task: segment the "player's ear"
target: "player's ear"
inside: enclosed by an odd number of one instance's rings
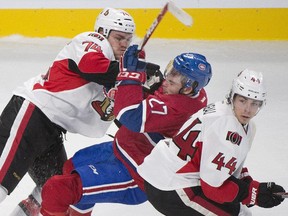
[[[193,93],[193,88],[191,87],[185,87],[182,92],[183,94],[188,95]]]

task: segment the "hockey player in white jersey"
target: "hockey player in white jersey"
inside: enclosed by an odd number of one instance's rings
[[[72,39],[59,53],[46,74],[42,74],[32,78],[13,91],[13,96],[1,114],[0,121],[0,202],[4,200],[7,195],[11,194],[24,175],[28,172],[37,186],[28,199],[22,201],[12,215],[37,215],[39,211],[40,195],[41,187],[49,177],[61,173],[63,164],[67,159],[62,137],[66,131],[90,137],[102,137],[110,125],[114,117],[112,112],[113,104],[105,95],[104,91],[114,86],[115,81],[119,71],[119,59],[131,42],[135,31],[135,24],[133,18],[124,10],[109,8],[105,8],[96,19],[95,31],[81,33]]]
[[[252,215],[248,207],[255,205],[265,208],[270,208],[279,205],[284,199],[274,193],[285,191],[283,187],[272,182],[259,182],[250,176],[247,168],[243,167],[246,158],[252,144],[255,133],[255,125],[251,120],[266,103],[266,91],[264,86],[262,73],[246,69],[239,74],[233,82],[231,91],[226,101],[218,102],[209,105],[192,116],[182,127],[176,136],[169,140],[159,142],[137,171],[146,180],[145,189],[149,200],[157,210],[166,215],[174,216],[207,215]]]

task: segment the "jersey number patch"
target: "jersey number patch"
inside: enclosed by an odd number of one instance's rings
[[[198,130],[193,130],[193,126],[194,128],[197,124],[201,124],[201,122],[198,118],[191,123],[188,127],[173,138],[173,141],[175,144],[180,150],[178,154],[179,157],[184,160],[187,160],[187,157],[193,158],[197,150],[197,147],[195,147],[195,142],[200,133],[200,131]]]
[[[149,99],[149,102],[148,102],[151,109],[151,113],[163,115],[167,115],[167,107],[164,102],[158,100],[154,98]]]
[[[225,156],[223,156],[223,153],[219,152],[217,156],[212,160],[212,164],[213,163],[217,165],[217,170],[221,171],[222,167],[227,168],[229,171],[229,175],[232,175],[235,170],[236,170],[236,166],[237,162],[235,157],[232,157],[226,164],[225,161]]]
[[[82,45],[86,44],[85,51],[87,52],[92,49],[93,50],[94,50],[99,53],[102,53],[101,45],[100,47],[98,44],[91,41],[85,41],[81,43],[84,44]]]

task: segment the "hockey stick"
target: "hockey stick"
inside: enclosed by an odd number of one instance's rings
[[[281,197],[282,198],[288,198],[288,192],[279,192],[277,193],[273,193],[276,195]]]
[[[164,6],[152,24],[147,31],[142,41],[139,51],[141,51],[144,47],[153,33],[160,22],[163,18],[164,16],[167,12],[168,11],[174,16],[181,22],[185,25],[187,26],[191,26],[192,24],[192,17],[187,13],[183,10],[175,5],[172,1],[168,1]]]
[[[168,5],[168,9],[170,13],[171,13],[181,22],[185,25],[191,27],[193,22],[192,17],[182,9],[175,5],[175,3],[171,1],[169,1]]]

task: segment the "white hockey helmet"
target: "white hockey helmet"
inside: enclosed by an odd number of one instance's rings
[[[125,11],[120,9],[116,9],[107,7],[100,13],[96,19],[94,29],[97,33],[100,27],[101,28],[103,29],[103,36],[108,37],[111,30],[114,30],[122,32],[130,33],[134,33],[136,28],[135,25],[134,21],[132,17],[129,13]]]
[[[264,105],[266,101],[266,94],[267,94],[263,81],[263,77],[262,73],[247,69],[241,71],[238,75],[233,81],[232,86],[230,97],[230,101],[232,101],[234,97],[235,93],[236,94],[252,99],[260,101],[262,101]]]

